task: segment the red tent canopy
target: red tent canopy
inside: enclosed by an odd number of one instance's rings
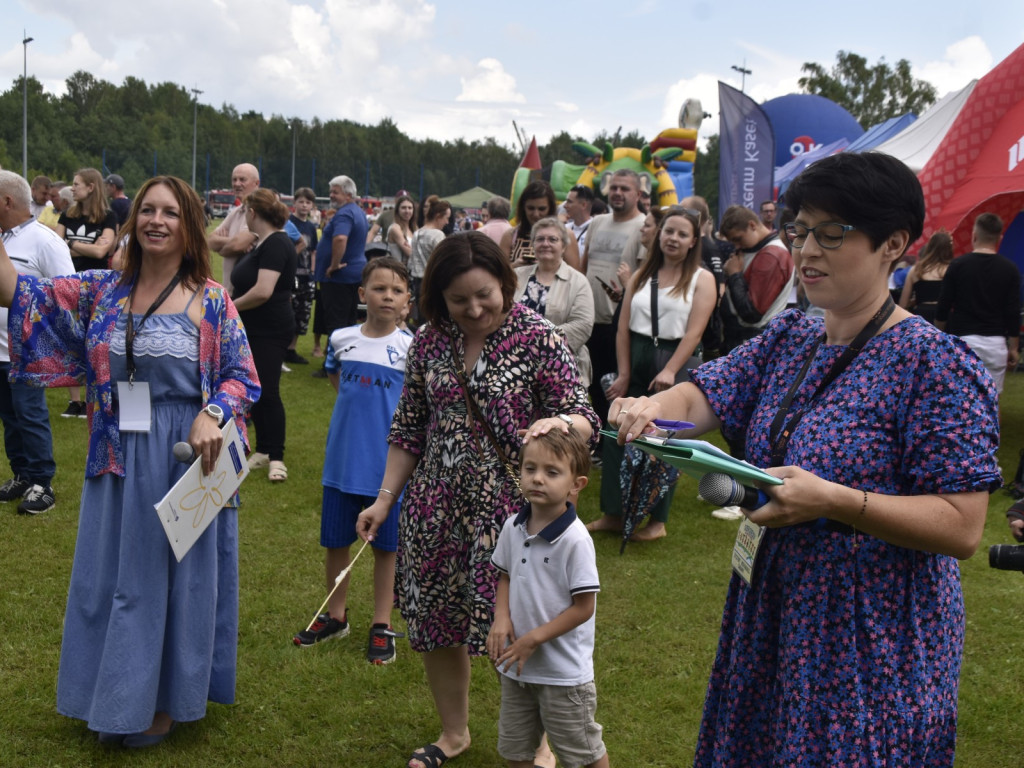
[[[990,212],[999,215],[1007,225],[1024,209],[1024,101],[1020,101],[999,121],[981,153],[947,200],[940,214],[932,219],[936,227],[943,227],[952,233],[956,254],[970,251],[973,222],[979,213]]]
[[[1024,196],[1024,162],[1012,167],[1007,158],[1011,145],[1016,145],[1024,132],[1020,107],[1024,97],[1024,45],[1021,45],[978,82],[944,139],[919,175],[925,196],[926,218],[922,238],[910,248],[918,251],[936,230],[943,227],[953,233],[956,252],[961,253],[970,249],[970,230],[973,225],[973,212],[983,210],[998,213],[1008,224],[1020,209],[1020,198]]]

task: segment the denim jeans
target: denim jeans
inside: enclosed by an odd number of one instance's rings
[[[9,382],[10,362],[0,362],[0,418],[3,422],[5,448],[11,469],[16,476],[47,487],[55,474],[56,466],[53,456],[52,436],[44,388]]]

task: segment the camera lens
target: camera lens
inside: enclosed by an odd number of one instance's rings
[[[990,567],[1003,570],[1019,570],[1024,572],[1024,545],[992,545],[989,550],[989,561]]]

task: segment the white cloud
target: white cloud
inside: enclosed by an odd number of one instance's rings
[[[947,47],[942,61],[928,62],[914,70],[915,77],[926,81],[935,86],[939,98],[952,91],[961,89],[972,79],[981,77],[991,70],[994,64],[993,57],[986,44],[980,37],[974,35],[955,42]]]
[[[476,68],[476,72],[469,76],[460,78],[462,86],[461,93],[456,97],[456,101],[463,102],[526,103],[525,97],[516,91],[516,82],[514,77],[506,72],[500,61],[492,58],[486,58],[479,61]]]

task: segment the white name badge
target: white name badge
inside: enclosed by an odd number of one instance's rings
[[[117,386],[119,406],[119,427],[121,431],[136,432],[149,432],[151,428],[151,408],[150,391],[148,382],[138,381],[131,384],[126,381],[118,381]]]
[[[732,568],[749,586],[752,581],[752,575],[760,545],[766,528],[758,525],[745,518],[741,522],[737,534],[732,555]]]

